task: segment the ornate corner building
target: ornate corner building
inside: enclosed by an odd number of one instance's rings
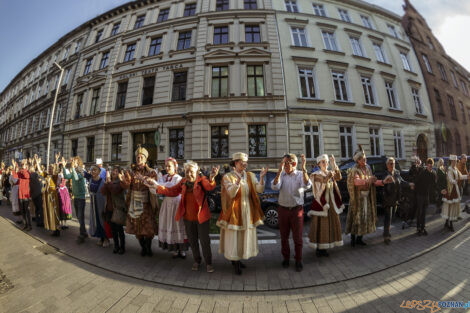
[[[132,1],[90,20],[64,36],[24,68],[0,94],[1,157],[46,155],[49,121],[53,119],[52,153],[60,151],[66,156],[79,155],[88,163],[101,156],[106,163],[127,164],[133,161],[133,151],[139,143],[150,151],[150,163],[161,162],[169,155],[181,160],[192,159],[206,165],[228,163],[233,152],[248,151],[252,168],[264,165],[274,166],[285,152],[304,153],[312,160],[321,153],[335,154],[338,159],[348,159],[360,143],[372,156],[385,155],[404,160],[415,154],[425,157],[435,155],[433,115],[419,62],[401,25],[401,17],[379,7],[357,0],[318,0],[236,0],[160,1]],[[58,70],[52,65],[57,61],[65,70],[63,82],[58,86]],[[56,112],[52,117],[51,108],[56,88],[60,88]]]
[[[424,19],[408,0],[405,0],[404,10],[405,14],[402,20],[403,26],[417,54],[423,74],[430,100],[434,122],[434,129],[436,141],[436,151],[438,156],[446,156],[452,154],[470,153],[470,100],[468,87],[470,76],[466,69],[446,54],[445,49],[434,35]]]

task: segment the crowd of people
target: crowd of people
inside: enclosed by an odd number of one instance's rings
[[[207,199],[208,192],[215,188],[220,166],[213,167],[206,175],[202,174],[197,163],[190,161],[184,162],[184,178],[178,174],[178,162],[170,157],[165,160],[164,174],[147,166],[148,151],[140,146],[135,152],[136,161],[127,171],[118,166],[104,169],[102,159],[97,159],[95,164],[87,169],[78,155],[67,161],[57,153],[54,163],[45,168],[38,156],[18,162],[13,159],[8,167],[2,162],[0,172],[4,198],[9,200],[14,215],[22,218],[17,221],[26,232],[32,229],[33,216],[37,227],[42,227],[56,237],[68,229],[67,223],[72,217],[72,206],[79,223],[77,244],[83,244],[89,236],[97,238],[96,245],[106,248],[113,239],[113,254],[125,254],[126,234],[135,235],[140,245],[142,257],[153,255],[152,246],[153,239],[157,234],[159,247],[172,253],[173,258],[185,258],[190,246],[194,262],[191,270],[199,271],[203,258],[207,272],[213,273],[211,242],[209,237],[211,214]],[[257,256],[259,251],[256,227],[263,224],[264,215],[258,194],[264,191],[266,183],[279,192],[278,215],[281,240],[282,267],[289,268],[291,256],[289,241],[291,231],[294,244],[295,269],[300,272],[303,268],[302,260],[304,216],[304,192],[311,187],[314,198],[307,215],[311,217],[309,235],[309,246],[315,249],[317,257],[328,257],[328,249],[344,245],[340,217],[344,208],[337,182],[342,179],[342,174],[333,155],[321,155],[316,159],[318,167],[311,173],[307,172],[305,155],[300,155],[300,163],[295,153],[282,156],[275,178],[271,181],[264,181],[268,168],[261,169],[259,177],[247,170],[248,154],[239,152],[232,155],[230,166],[233,171],[226,171],[221,180],[221,211],[216,223],[220,230],[219,253],[232,263],[234,272],[240,276],[246,265],[241,261]],[[453,222],[460,218],[460,204],[468,178],[466,156],[462,155],[459,161],[456,155],[449,156],[450,164],[446,170],[442,158],[437,163],[435,171],[433,159],[427,159],[424,167],[418,157],[411,168],[409,181],[405,181],[395,166],[395,158],[388,158],[386,162],[387,173],[383,180],[377,179],[368,165],[365,151],[359,146],[353,158],[356,163],[347,173],[347,186],[350,198],[344,233],[349,234],[351,247],[366,245],[363,236],[376,232],[377,214],[377,187],[382,185],[384,216],[383,242],[388,245],[391,241],[390,226],[404,189],[412,190],[411,204],[405,219],[416,219],[417,235],[427,235],[425,224],[426,210],[434,191],[438,190],[438,204],[443,207],[441,216],[445,219],[445,228],[454,231]],[[85,220],[86,198],[89,198],[88,224]]]

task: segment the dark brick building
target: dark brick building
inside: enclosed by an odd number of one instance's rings
[[[419,61],[425,81],[431,105],[435,128],[436,150],[437,156],[445,156],[451,153],[455,154],[470,153],[470,112],[469,81],[470,75],[467,70],[446,54],[445,50],[434,35],[424,19],[408,0],[405,0],[404,8],[405,12],[402,21],[403,26],[413,46]],[[419,156],[420,145],[418,141],[417,148]]]

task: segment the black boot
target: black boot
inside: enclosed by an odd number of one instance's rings
[[[449,228],[451,232],[454,232],[453,221],[450,221],[449,224]]]
[[[351,235],[351,241],[350,243],[352,247],[355,247],[356,241],[356,236],[352,234]]]
[[[449,220],[447,219],[444,226],[444,229],[449,229],[450,228],[449,225]]]
[[[234,266],[234,271],[236,275],[241,275],[242,273],[240,263],[239,261],[232,261],[232,265]]]
[[[146,256],[147,254],[145,240],[145,238],[141,238],[140,240],[139,238],[139,242],[141,247],[141,256]]]
[[[114,246],[113,253],[116,254],[117,254],[120,248],[118,237],[119,236],[115,233],[113,233],[113,240]]]
[[[364,241],[363,243],[362,236],[357,236],[356,243],[359,245],[365,246],[366,244]]]
[[[152,239],[153,238],[147,238],[145,239],[146,243],[146,246],[147,256],[153,256],[153,253],[151,249]]]
[[[118,253],[122,255],[123,254],[125,253],[125,236],[123,231],[119,233],[119,249]]]

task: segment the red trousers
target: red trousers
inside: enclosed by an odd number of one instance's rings
[[[281,239],[281,252],[285,261],[290,259],[290,248],[289,243],[290,231],[292,230],[293,237],[295,249],[295,258],[296,262],[302,262],[303,232],[303,224],[304,220],[303,215],[303,206],[298,206],[290,209],[279,205],[278,210],[279,224]]]

